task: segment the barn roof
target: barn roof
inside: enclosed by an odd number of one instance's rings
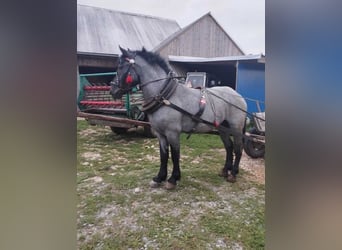
[[[118,46],[129,48],[133,50],[141,49],[143,45],[147,50],[151,50],[167,38],[179,30],[180,30],[180,27],[176,21],[168,19],[138,14],[122,12],[90,6],[77,5],[77,52],[81,54],[107,54],[116,55],[121,54]]]
[[[243,56],[244,52],[242,50],[236,43],[228,34],[217,21],[211,14],[209,11],[208,13],[199,18],[185,27],[177,31],[177,32],[170,36],[153,49],[155,51],[159,51],[165,47],[174,40],[176,39],[182,34],[186,32],[190,29],[197,23],[201,21],[202,19],[209,18],[213,20],[216,24],[218,26],[234,45],[241,53]]]

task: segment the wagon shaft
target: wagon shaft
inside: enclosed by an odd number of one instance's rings
[[[252,134],[248,132],[245,133],[245,134],[248,140],[253,140],[251,141],[260,143],[265,144],[265,136],[262,135]]]
[[[80,117],[86,118],[88,120],[106,121],[115,123],[122,124],[131,125],[132,127],[137,126],[150,126],[150,123],[148,122],[141,121],[129,119],[127,118],[122,118],[105,115],[93,114],[82,112],[78,112],[77,116]],[[119,126],[122,127],[127,127],[125,126]]]

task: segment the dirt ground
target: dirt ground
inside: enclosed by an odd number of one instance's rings
[[[253,175],[253,179],[259,183],[261,184],[265,184],[265,162],[264,158],[258,158],[256,159],[249,157],[244,151],[242,156],[240,164],[240,168],[241,168]],[[87,129],[89,130],[85,130],[80,134],[87,136],[97,133],[96,130],[92,129]],[[220,152],[221,154],[225,154],[225,150],[221,148]],[[84,120],[84,118],[79,118],[78,116],[77,120]]]
[[[265,184],[265,162],[264,158],[258,158],[256,159],[249,157],[244,151],[240,162],[240,168],[248,172],[253,176],[249,177],[260,184]],[[224,149],[220,149],[219,152],[221,155],[225,155],[226,153]]]
[[[240,163],[240,167],[243,171],[235,184],[231,184],[216,176],[219,170],[226,153],[219,139],[215,137],[205,137],[193,135],[190,141],[183,139],[181,161],[183,173],[183,178],[176,190],[167,192],[164,188],[151,189],[148,184],[151,178],[157,172],[159,163],[158,144],[157,139],[150,139],[137,135],[120,136],[113,134],[108,128],[88,126],[82,119],[78,119],[78,170],[77,174],[78,186],[78,216],[77,220],[79,249],[264,249],[265,163],[264,158],[254,159],[243,153]],[[211,142],[206,144],[207,139]]]
[[[264,158],[262,158],[254,159],[250,157],[244,152],[241,160],[240,167],[245,170],[252,174],[254,177],[253,179],[257,181],[257,182],[261,184],[265,184],[265,162]]]

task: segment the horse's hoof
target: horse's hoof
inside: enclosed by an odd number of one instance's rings
[[[222,170],[222,171],[218,173],[218,176],[223,177],[227,177],[228,175],[228,173],[227,172]]]
[[[231,183],[235,183],[236,181],[236,177],[232,175],[228,175],[227,177],[227,181]]]
[[[161,183],[156,182],[152,180],[149,185],[150,185],[151,188],[157,188],[161,186]]]
[[[169,182],[166,182],[165,189],[170,190],[172,190],[176,188],[176,184],[173,184]]]

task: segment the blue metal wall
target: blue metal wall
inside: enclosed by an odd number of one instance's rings
[[[237,70],[236,87],[237,92],[241,94],[243,97],[252,99],[259,100],[261,111],[265,111],[265,64],[263,63],[242,62],[240,61],[237,66]],[[253,101],[246,99],[248,107],[248,112],[259,112],[258,108],[255,101]]]

